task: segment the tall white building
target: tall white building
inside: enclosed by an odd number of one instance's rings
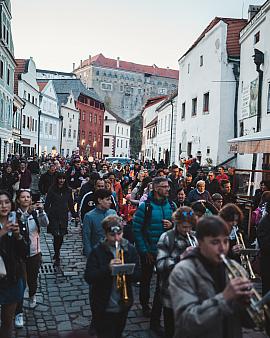
[[[177,110],[177,96],[178,92],[176,91],[170,95],[164,100],[159,105],[156,110],[158,115],[157,125],[156,148],[157,155],[154,156],[158,162],[163,159],[165,164],[172,164],[175,160],[176,156],[175,152],[176,144],[176,132]]]
[[[216,17],[207,27],[189,49],[179,60],[180,75],[178,89],[178,102],[176,146],[175,157],[175,162],[178,163],[179,159],[179,153],[183,157],[190,155],[201,157],[201,162],[204,163],[208,160],[216,165],[228,160],[231,156],[227,142],[228,139],[234,137],[234,123],[237,119],[235,115],[236,109],[235,97],[237,89],[236,83],[238,79],[240,54],[239,35],[242,28],[246,25],[247,21],[243,19],[238,19],[222,18]]]
[[[24,107],[22,111],[21,132],[21,152],[27,156],[32,156],[37,153],[38,145],[38,131],[39,109],[39,87],[36,80],[36,66],[34,61],[31,57],[30,59],[16,59],[17,66],[15,72],[15,93],[22,99],[24,103]]]
[[[157,108],[166,98],[166,96],[160,96],[148,99],[143,109],[142,114],[143,119],[142,136],[141,156],[142,160],[148,159],[149,160],[153,159],[157,160],[157,156],[158,156],[155,142],[156,138],[157,130],[157,114],[158,116]]]
[[[39,129],[39,156],[42,154],[60,153],[60,122],[57,95],[52,80],[47,81],[43,82],[38,79],[38,83],[40,91],[40,111],[39,122],[40,120]]]
[[[250,6],[249,16],[254,15],[244,29],[240,32],[241,56],[241,61],[239,87],[238,114],[238,123],[239,127],[238,134],[238,139],[234,142],[229,143],[230,147],[232,153],[237,153],[237,167],[245,169],[255,169],[254,165],[256,162],[256,168],[270,170],[270,70],[269,66],[270,42],[269,38],[270,26],[270,1],[268,0],[261,8],[257,6]],[[253,165],[253,152],[256,157]],[[262,103],[258,105],[259,96]],[[261,119],[259,115],[259,105],[261,112]],[[258,181],[261,180],[261,175],[260,178],[254,180]],[[253,59],[255,54],[257,55],[255,60]],[[254,61],[258,63],[258,68]]]
[[[15,66],[14,51],[11,27],[11,4],[9,0],[0,0],[0,41],[1,39],[0,48],[0,162],[4,162],[6,159],[8,154],[13,151],[14,141],[12,135],[13,105],[14,91],[14,76]]]
[[[106,108],[104,115],[104,121],[103,144],[103,157],[130,157],[130,125],[126,121],[116,114],[110,110]]]

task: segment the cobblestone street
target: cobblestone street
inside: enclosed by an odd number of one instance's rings
[[[47,234],[42,229],[42,244],[43,262],[42,271],[40,275],[40,285],[37,295],[37,307],[33,310],[28,307],[28,301],[26,296],[24,306],[25,328],[15,331],[15,336],[28,338],[41,337],[63,337],[69,332],[79,330],[83,332],[87,332],[88,327],[91,315],[89,307],[88,292],[88,286],[84,281],[83,276],[86,260],[82,253],[82,243],[80,229],[72,225],[69,229],[69,233],[65,238],[61,252],[61,271],[55,271],[52,264],[53,249],[52,240],[52,236]],[[130,312],[126,328],[124,337],[144,338],[151,337],[148,330],[149,324],[147,319],[143,317],[138,302],[138,297],[135,297],[135,303]],[[244,338],[264,338],[266,336],[258,332],[246,332]],[[138,288],[135,288],[135,292],[138,293]]]

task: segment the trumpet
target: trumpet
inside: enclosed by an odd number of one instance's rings
[[[241,264],[247,271],[250,277],[250,279],[256,279],[256,277],[252,268],[250,260],[248,255],[246,254],[240,254],[240,258]],[[236,239],[237,244],[241,244],[244,250],[246,249],[246,247],[243,238],[242,233],[239,232],[239,236],[237,233],[236,229],[234,227],[234,231]]]
[[[250,299],[250,302],[247,308],[247,311],[254,323],[259,329],[264,330],[266,326],[266,316],[270,319],[270,312],[269,308],[267,304],[270,300],[270,291],[262,298],[257,291],[252,287],[251,289],[252,295]],[[222,260],[228,271],[229,279],[232,279],[238,277],[246,278],[244,273],[239,267],[234,264],[223,254],[221,254],[220,257]]]
[[[126,275],[124,274],[118,274],[116,283],[117,289],[119,289],[122,293],[122,297],[124,301],[125,302],[127,302],[129,300],[128,296],[126,279]],[[117,241],[115,242],[116,254],[116,259],[120,259],[121,260],[121,264],[124,264],[124,250],[120,248],[119,242]]]
[[[191,236],[187,231],[186,235],[187,233],[187,237],[190,244],[190,246],[195,247],[199,246],[198,245],[198,242],[195,236]]]

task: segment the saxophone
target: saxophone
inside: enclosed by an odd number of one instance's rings
[[[269,308],[267,304],[270,300],[270,291],[262,298],[253,286],[251,289],[252,295],[250,299],[250,303],[246,309],[248,313],[253,321],[256,327],[262,330],[264,330],[266,326],[266,317],[270,318],[270,312]],[[220,256],[222,260],[228,271],[229,279],[232,279],[238,277],[246,278],[246,276],[242,270],[228,259],[226,257],[223,253]]]
[[[121,274],[119,273],[116,278],[117,278],[116,284],[118,289],[120,290],[122,294],[122,298],[124,302],[127,302],[129,299],[127,289],[126,275],[125,274]],[[124,250],[120,248],[119,242],[117,241],[115,242],[116,254],[116,259],[120,259],[121,260],[121,264],[124,264]]]

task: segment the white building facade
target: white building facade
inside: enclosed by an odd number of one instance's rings
[[[17,64],[15,74],[15,92],[24,102],[24,107],[22,111],[21,134],[21,152],[27,156],[32,156],[37,153],[38,145],[38,131],[39,109],[39,87],[36,80],[36,66],[34,61],[31,57],[30,59],[16,59]]]
[[[57,97],[52,80],[46,82],[37,81],[40,89],[40,111],[39,138],[39,156],[42,154],[48,155],[46,154],[60,153],[60,121]]]
[[[177,91],[169,96],[157,107],[158,120],[157,123],[156,148],[157,154],[154,158],[159,162],[162,158],[166,164],[171,164],[175,161],[176,153],[175,155],[176,135],[177,108]]]
[[[270,61],[269,57],[270,51],[270,42],[269,38],[270,24],[270,1],[267,1],[250,21],[246,27],[242,30],[240,35],[241,53],[241,62],[239,88],[238,114],[239,131],[237,137],[245,136],[256,137],[256,131],[263,131],[270,140]],[[253,57],[256,49],[263,54],[264,60],[259,68],[262,73],[261,104],[261,115],[260,130],[257,130],[258,109],[259,85],[259,74],[256,68]],[[252,169],[253,154],[245,154],[237,153],[237,168]],[[266,169],[270,170],[270,148],[266,153],[257,153],[256,169]]]
[[[180,75],[178,90],[178,100],[177,109],[175,162],[179,163],[180,157],[185,158],[189,155],[197,156],[203,165],[209,161],[214,165],[220,164],[230,158],[229,149],[227,142],[229,138],[234,136],[234,120],[236,85],[236,79],[234,71],[239,66],[240,50],[238,39],[240,30],[246,24],[246,20],[218,18],[215,18],[204,31],[192,46],[179,60]]]
[[[104,115],[104,121],[103,144],[103,157],[130,157],[130,125],[124,120],[116,114],[110,110],[106,109]]]
[[[72,92],[61,102],[58,94],[58,102],[60,106],[60,118],[61,122],[60,131],[60,139],[61,137],[60,143],[61,155],[66,157],[71,155],[73,150],[78,146],[78,135],[79,119],[80,115],[78,110],[76,108],[75,100]]]
[[[148,99],[146,103],[142,112],[143,121],[142,132],[141,160],[147,160],[157,159],[156,157],[158,153],[156,148],[155,137],[156,132],[153,130],[156,129],[155,123],[157,126],[157,116],[158,114],[157,109],[160,104],[166,99],[166,96],[161,96]]]
[[[0,0],[0,18],[1,32],[0,37],[1,41],[0,48],[0,162],[4,162],[6,160],[8,153],[12,153],[14,141],[12,135],[13,106],[14,90],[14,76],[15,66],[14,51],[11,27],[11,5],[9,0]]]

